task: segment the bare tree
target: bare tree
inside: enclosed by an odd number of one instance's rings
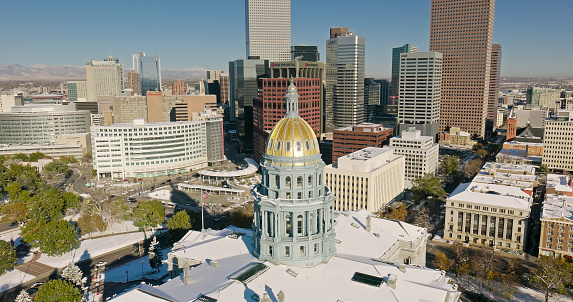
[[[535,286],[544,292],[545,298],[545,302],[548,302],[550,297],[551,297],[556,293],[565,293],[566,291],[565,285],[573,281],[573,271],[571,263],[568,262],[562,258],[556,258],[548,256],[541,256],[538,260],[539,268],[533,271],[531,279]]]

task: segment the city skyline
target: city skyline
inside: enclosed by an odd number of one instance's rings
[[[186,69],[201,68],[227,71],[227,62],[245,57],[245,9],[243,1],[230,2],[215,8],[211,2],[198,3],[176,2],[177,10],[158,10],[144,4],[136,6],[126,3],[114,3],[105,1],[99,6],[110,8],[106,10],[93,9],[85,3],[54,6],[48,2],[26,3],[10,2],[3,7],[8,11],[21,12],[17,14],[8,14],[0,20],[4,40],[14,47],[0,49],[0,65],[19,65],[29,66],[38,64],[82,66],[91,59],[101,60],[110,55],[120,59],[128,71],[132,54],[142,50],[152,56],[160,56],[164,69]],[[344,2],[338,0],[328,3],[304,3],[300,0],[291,0],[292,45],[317,45],[324,62],[325,44],[330,27],[347,27],[367,39],[366,52],[366,76],[389,78],[391,71],[391,49],[407,43],[418,46],[422,52],[428,50],[430,23],[430,0],[419,0],[414,3],[365,1],[339,9]],[[569,49],[573,43],[565,39],[573,22],[566,14],[573,9],[573,2],[564,0],[552,1],[540,6],[532,0],[518,2],[497,1],[496,6],[493,42],[503,46],[501,77],[573,76],[569,67],[573,61],[563,50],[547,55],[547,45],[559,43],[559,49]],[[134,19],[164,19],[170,22],[134,22]],[[101,22],[102,18],[116,22]],[[66,11],[57,11],[64,6]],[[181,39],[187,33],[189,38]],[[160,39],[148,39],[155,36]],[[406,13],[389,13],[393,11]]]

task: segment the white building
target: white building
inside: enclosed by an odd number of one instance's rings
[[[146,123],[140,119],[130,124],[115,124],[111,126],[92,126],[92,152],[94,169],[96,169],[98,177],[124,178],[133,177],[151,177],[183,173],[206,167],[208,163],[206,145],[206,128],[205,121]]]
[[[103,61],[96,60],[92,60],[86,63],[86,97],[88,101],[93,101],[97,100],[98,96],[119,96],[124,88],[124,83],[123,64],[120,64],[118,59],[116,59],[110,56],[110,57]]]
[[[439,123],[441,92],[442,66],[442,54],[438,52],[414,52],[400,54],[399,92],[398,111],[398,116],[399,132],[414,127],[421,131],[423,136],[429,136],[437,139],[437,135],[439,130]]]
[[[450,195],[446,201],[446,212],[444,228],[444,238],[478,245],[494,247],[509,250],[522,251],[524,247],[532,201],[532,197],[521,189],[516,187],[494,184],[488,184],[472,182],[460,184]]]
[[[76,110],[76,105],[71,103],[67,105],[55,104],[40,104],[17,106],[12,107],[11,112],[0,113],[0,144],[47,144],[56,142],[56,137],[60,135],[71,134],[89,133],[90,125],[90,112],[86,110]]]
[[[13,107],[17,105],[16,96],[12,94],[0,94],[0,113],[6,112],[10,112],[12,107]]]
[[[325,167],[324,172],[325,184],[337,197],[335,202],[334,209],[341,211],[348,210],[353,211],[363,209],[373,212],[383,209],[391,202],[402,194],[404,186],[404,168],[405,162],[404,157],[395,155],[391,150],[387,149],[369,147],[355,152],[339,158],[337,164]]]
[[[422,177],[426,174],[436,174],[438,167],[439,147],[438,143],[434,143],[434,137],[421,135],[421,131],[411,126],[409,129],[402,131],[401,135],[390,139],[390,147],[393,151],[395,155],[401,155],[405,157],[405,179],[410,180],[417,177]]]
[[[301,267],[281,264],[277,265],[267,261],[262,261],[254,256],[252,231],[230,227],[220,231],[208,230],[203,234],[197,231],[191,231],[174,245],[173,251],[169,253],[167,262],[172,279],[161,285],[154,287],[143,284],[132,290],[114,297],[111,301],[117,302],[130,301],[148,302],[173,301],[214,301],[225,302],[246,301],[250,302],[291,301],[352,301],[356,302],[383,301],[401,301],[454,302],[459,300],[460,293],[444,272],[403,263],[409,261],[407,248],[425,254],[426,230],[408,224],[371,217],[364,211],[356,213],[340,213],[335,219],[336,246],[338,251],[328,262],[311,267]],[[387,260],[386,255],[401,254],[394,260]]]
[[[265,0],[245,0],[246,14],[246,51],[247,59],[251,57],[258,57],[262,60],[277,61],[290,61],[291,32],[291,5],[290,0],[275,0],[271,1]]]
[[[573,141],[570,136],[573,132],[573,110],[559,110],[554,118],[546,120],[545,123],[543,141],[543,153],[542,164],[546,165],[549,169],[564,171],[573,171]]]

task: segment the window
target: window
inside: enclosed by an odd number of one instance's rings
[[[319,251],[319,245],[320,244],[316,243],[314,245],[314,252],[316,255]]]
[[[292,233],[291,217],[290,215],[286,215],[285,220],[286,228],[286,232],[290,237],[291,231]]]
[[[271,246],[268,247],[268,252],[270,256],[273,256],[273,247]]]
[[[290,257],[290,248],[291,247],[287,246],[285,248],[285,256]]]
[[[305,255],[305,251],[304,246],[300,246],[300,255],[303,256]]]
[[[280,189],[280,177],[281,176],[277,175],[275,177],[275,183],[276,187]]]
[[[303,217],[302,215],[298,215],[297,220],[297,232],[299,235],[303,235]]]
[[[311,186],[312,184],[312,177],[310,174],[308,177],[308,186]]]
[[[291,177],[289,176],[288,175],[285,179],[285,184],[286,188],[289,188],[290,190],[291,186]]]
[[[302,187],[303,183],[303,178],[302,176],[298,176],[297,179],[297,187],[300,188]]]

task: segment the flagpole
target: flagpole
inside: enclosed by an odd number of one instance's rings
[[[201,175],[201,195],[200,197],[202,202],[201,207],[201,211],[202,233],[206,232],[205,231],[204,226],[204,206],[203,189],[202,187],[203,183],[203,175]]]

